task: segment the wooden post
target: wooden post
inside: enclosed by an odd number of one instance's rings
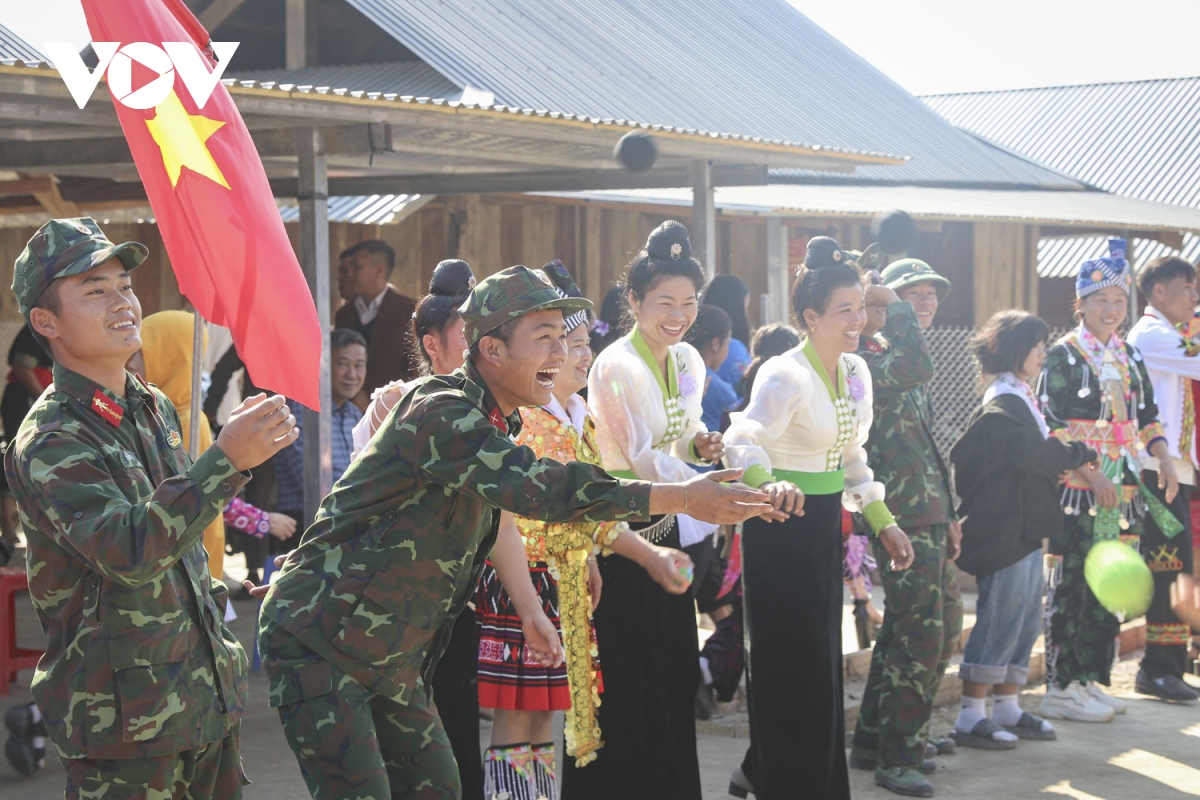
[[[198,311],[193,310],[194,319],[193,342],[193,357],[191,377],[191,412],[188,436],[188,450],[191,458],[194,462],[200,455],[200,427],[203,405],[201,387],[204,327],[204,322]]]
[[[331,422],[332,418],[330,332],[330,285],[327,166],[322,132],[318,129],[296,129],[295,135],[298,158],[298,199],[300,215],[300,262],[314,298],[322,335],[322,353],[320,365],[320,413],[306,408],[303,413],[304,485],[304,526],[311,523],[322,500],[332,488]]]
[[[717,260],[715,198],[711,161],[694,161],[692,167],[693,189],[693,215],[691,237],[693,248],[693,255],[698,258],[706,270],[707,280],[711,281],[716,274]]]
[[[789,307],[789,281],[790,277],[788,243],[788,230],[781,217],[771,216],[767,218],[768,286],[769,306],[767,318],[763,321],[774,323],[784,323],[788,321]]]
[[[317,64],[316,0],[285,0],[285,68],[296,69]]]

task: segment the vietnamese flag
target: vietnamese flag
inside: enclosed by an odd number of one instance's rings
[[[152,109],[138,110],[113,102],[182,291],[205,319],[230,329],[237,349],[255,385],[271,389],[318,411],[322,336],[312,296],[290,243],[254,143],[225,85],[218,83],[202,109],[197,106],[176,70],[172,92]],[[212,59],[208,34],[180,0],[81,0],[93,41],[131,43],[193,42],[211,69]],[[134,61],[135,91],[139,69],[148,80],[156,76]]]

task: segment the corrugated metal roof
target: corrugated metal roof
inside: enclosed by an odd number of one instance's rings
[[[463,99],[463,88],[448,80],[423,61],[308,67],[296,69],[260,70],[231,73],[227,77],[264,83],[268,82],[327,87],[331,89],[349,89],[417,97],[440,98],[457,101]],[[491,105],[482,97],[479,104]]]
[[[1039,242],[1038,257],[1039,276],[1049,278],[1075,278],[1083,261],[1106,255],[1107,249],[1105,236],[1043,239]],[[1185,234],[1182,250],[1178,251],[1157,241],[1134,237],[1131,249],[1135,271],[1139,269],[1152,259],[1167,255],[1179,255],[1194,264],[1200,262],[1200,236],[1193,234]]]
[[[387,224],[404,215],[405,209],[420,203],[422,199],[422,195],[373,195],[350,197],[329,197],[328,202],[328,218],[330,222],[346,222],[358,224]],[[280,205],[280,214],[285,223],[299,221],[299,209],[297,205]]]
[[[928,219],[1005,222],[1143,230],[1200,232],[1200,209],[1191,209],[1099,192],[1052,192],[1037,190],[1012,190],[956,189],[902,186],[846,186],[773,184],[765,186],[717,187],[715,195],[717,208],[727,214],[848,217],[868,219],[891,208],[903,208],[914,216]],[[690,207],[692,200],[690,189],[650,189],[642,190],[553,193],[549,195],[613,202],[646,203]]]
[[[722,0],[578,0],[567,4],[531,0],[348,0],[348,2],[455,84],[493,91],[499,103],[530,108],[550,108],[593,117],[655,120],[675,127],[737,132],[762,137],[908,155],[913,159],[903,166],[859,166],[854,176],[786,170],[777,172],[782,179],[1037,187],[1079,188],[1079,183],[990,147],[958,131],[783,0],[732,3]]]
[[[1112,193],[1142,199],[1200,209],[1200,77],[929,96],[922,100],[954,124],[982,138]],[[1045,241],[1039,251],[1039,273],[1045,277],[1071,277],[1082,261],[1104,251],[1096,239]],[[1134,256],[1139,263],[1152,256],[1176,252],[1152,241],[1138,247],[1135,241]],[[1184,241],[1183,256],[1193,261],[1200,256],[1200,239],[1189,234]]]
[[[0,60],[9,60],[35,62],[47,60],[45,56],[35,47],[27,42],[5,26],[0,23]]]

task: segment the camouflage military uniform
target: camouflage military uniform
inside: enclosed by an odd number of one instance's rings
[[[240,793],[241,776],[236,747],[236,724],[246,702],[246,655],[222,621],[227,587],[211,578],[201,541],[203,532],[245,480],[214,447],[192,464],[185,452],[176,411],[165,395],[129,376],[124,400],[56,364],[53,387],[33,406],[5,460],[28,542],[31,597],[47,636],[47,651],[33,679],[32,690],[59,753],[67,762],[71,785],[83,797],[100,796],[107,781],[142,783],[161,791],[172,787],[178,762],[190,759],[206,770],[214,766],[192,750],[220,754],[236,781],[234,797]]]
[[[127,373],[124,399],[56,363],[51,386],[33,406],[6,454],[5,465],[27,539],[30,594],[48,641],[32,683],[32,692],[68,773],[67,797],[169,798],[173,796],[238,798],[244,781],[238,750],[238,721],[246,701],[246,655],[222,621],[227,588],[209,575],[202,534],[246,480],[215,446],[193,463],[182,447],[180,423],[172,403],[159,391]],[[140,243],[111,244],[91,219],[53,220],[39,229],[17,261],[13,287],[26,320],[35,301],[51,280],[84,273],[115,257],[131,270],[146,257]]]
[[[879,767],[919,766],[923,761],[932,703],[961,632],[962,614],[959,592],[947,548],[947,524],[953,520],[953,497],[948,473],[931,434],[933,408],[926,388],[934,370],[931,356],[911,303],[890,304],[887,322],[881,333],[886,342],[881,352],[863,346],[858,352],[870,368],[875,399],[875,421],[866,450],[877,480],[888,487],[887,505],[912,542],[915,558],[911,568],[898,572],[880,569],[886,596],[885,619],[874,648],[871,668],[853,741],[854,750],[863,754],[878,753]],[[892,560],[878,539],[873,539],[875,557],[882,566]]]
[[[650,483],[619,481],[592,465],[538,460],[532,451],[509,440],[520,431],[520,413],[504,417],[476,369],[470,364],[450,375],[430,377],[400,400],[364,451],[336,485],[265,598],[260,621],[260,641],[271,683],[270,704],[277,708],[311,794],[316,798],[459,797],[458,772],[429,690],[429,680],[460,612],[469,600],[496,537],[500,508],[528,518],[560,522],[647,518]],[[518,304],[488,297],[493,318],[519,317]],[[480,315],[464,312],[469,342]],[[487,290],[495,275],[476,288],[474,298]]]

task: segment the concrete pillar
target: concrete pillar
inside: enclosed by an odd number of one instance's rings
[[[331,425],[330,283],[327,167],[323,135],[319,129],[308,128],[294,131],[298,158],[298,199],[300,215],[300,262],[314,298],[322,335],[322,354],[320,366],[320,413],[305,408],[303,422],[305,525],[311,522],[322,500],[332,488]]]
[[[700,260],[706,271],[707,279],[711,281],[716,273],[717,259],[715,197],[712,175],[712,164],[708,161],[694,161],[692,167],[693,189],[693,215],[691,235],[694,256]]]

